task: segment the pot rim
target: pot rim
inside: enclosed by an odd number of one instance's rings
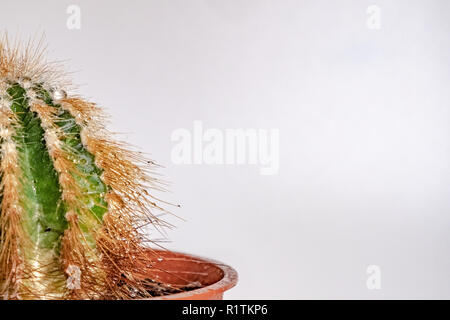
[[[238,274],[236,270],[230,266],[220,261],[213,259],[207,258],[178,251],[166,250],[158,250],[152,249],[152,251],[156,251],[171,253],[184,256],[190,258],[194,259],[201,263],[205,263],[212,264],[222,270],[224,275],[220,280],[214,283],[201,288],[178,293],[155,297],[150,298],[147,300],[188,300],[196,296],[203,295],[209,293],[221,294],[226,291],[232,288],[237,285],[238,279]]]

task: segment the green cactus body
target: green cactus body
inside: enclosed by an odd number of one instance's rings
[[[148,176],[147,171],[139,163],[152,163],[110,139],[103,128],[101,111],[95,105],[78,98],[70,98],[51,81],[47,80],[50,71],[37,67],[41,64],[26,55],[18,56],[17,51],[0,43],[0,113],[1,169],[0,262],[0,294],[7,299],[116,298],[128,298],[148,295],[145,283],[132,274],[146,260],[141,244],[141,237],[137,231],[139,221],[150,221],[154,224],[161,222],[152,215],[150,208],[160,209],[145,190],[149,186],[156,186],[158,181]]]
[[[67,227],[67,222],[65,218],[65,205],[61,198],[61,193],[57,175],[54,169],[44,141],[44,134],[39,117],[30,110],[25,90],[17,84],[13,84],[7,91],[12,99],[11,109],[17,118],[13,140],[15,141],[18,154],[19,167],[22,174],[19,180],[21,182],[19,203],[22,207],[24,215],[21,219],[26,236],[32,243],[28,250],[23,250],[21,259],[31,262],[36,268],[35,274],[42,273],[43,278],[47,272],[59,273],[58,260],[62,235]],[[59,280],[65,277],[54,277]],[[49,285],[47,282],[40,285]],[[32,286],[33,282],[27,285]]]

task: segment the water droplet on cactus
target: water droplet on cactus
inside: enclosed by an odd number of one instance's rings
[[[67,98],[67,92],[61,89],[56,89],[52,91],[52,97],[55,102],[58,102],[66,98]]]
[[[23,77],[21,78],[20,78],[18,82],[19,82],[19,83],[24,89],[28,89],[32,87],[32,83],[31,78],[27,77]]]
[[[0,109],[8,109],[10,107],[11,103],[8,99],[4,98],[0,100]]]
[[[35,100],[37,96],[36,92],[35,92],[32,90],[27,90],[27,97],[31,100]]]

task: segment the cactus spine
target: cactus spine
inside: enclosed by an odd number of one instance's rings
[[[78,97],[70,97],[62,90],[61,73],[43,60],[40,45],[22,48],[18,45],[10,45],[6,36],[0,42],[0,197],[1,202],[0,219],[0,298],[9,299],[124,299],[149,296],[148,289],[153,282],[138,278],[139,269],[147,266],[147,259],[142,244],[146,239],[137,231],[140,225],[150,222],[155,226],[164,226],[164,222],[152,215],[152,209],[162,210],[147,191],[148,188],[159,188],[158,180],[149,176],[153,162],[145,160],[139,153],[128,150],[123,143],[115,142],[104,126],[104,115],[99,107]]]

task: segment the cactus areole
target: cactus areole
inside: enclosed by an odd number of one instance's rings
[[[125,144],[112,140],[111,135],[104,127],[104,115],[99,107],[77,96],[67,96],[64,75],[43,59],[39,44],[24,46],[10,43],[5,35],[0,41],[0,192],[1,209],[0,216],[0,298],[7,299],[127,299],[151,297],[151,290],[158,282],[136,276],[140,268],[149,268],[148,250],[142,246],[146,239],[138,230],[141,226],[150,224],[157,228],[166,226],[153,215],[153,210],[163,210],[148,190],[159,188],[159,180],[150,177],[154,163],[143,158],[140,153],[129,150]]]

